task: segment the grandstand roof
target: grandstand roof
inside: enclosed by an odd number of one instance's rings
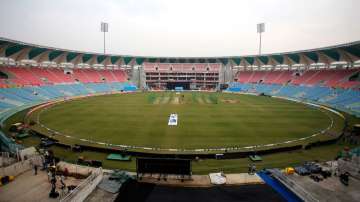
[[[38,62],[50,61],[58,63],[67,63],[80,64],[82,63],[91,65],[95,64],[112,65],[132,65],[136,64],[141,65],[145,62],[168,63],[216,63],[229,64],[237,66],[243,66],[284,65],[304,64],[308,65],[316,63],[323,63],[328,64],[339,61],[352,62],[360,60],[360,41],[315,49],[278,53],[259,55],[235,56],[205,57],[166,57],[140,56],[103,54],[62,49],[37,45],[9,39],[5,38],[0,38],[0,57],[5,57],[14,59],[16,61],[20,61],[25,59],[34,60]]]

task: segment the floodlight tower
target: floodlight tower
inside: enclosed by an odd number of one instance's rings
[[[262,38],[261,37],[263,32],[265,32],[265,23],[261,23],[257,24],[257,33],[259,33],[260,40],[259,43],[259,55],[261,55],[262,42]]]
[[[107,31],[108,33],[108,23],[102,22],[101,23],[101,32],[103,32],[104,34],[103,42],[104,52],[104,56],[106,52],[105,34]]]

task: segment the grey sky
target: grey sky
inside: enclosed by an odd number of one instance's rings
[[[360,0],[355,0],[0,0],[0,36],[36,44],[82,51],[102,52],[103,40],[100,30],[100,22],[105,21],[109,23],[109,32],[107,36],[107,53],[152,56],[224,56],[256,54],[258,50],[258,36],[256,32],[256,24],[260,22],[266,22],[266,32],[263,36],[263,53],[268,53],[290,51],[320,47],[360,40]]]

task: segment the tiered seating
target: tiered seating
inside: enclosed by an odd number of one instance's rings
[[[69,70],[70,74],[65,74],[64,69],[47,68],[31,67],[33,68],[7,67],[1,67],[0,71],[1,70],[5,73],[9,74],[9,78],[0,78],[0,87],[7,87],[13,84],[24,86],[25,85],[37,86],[41,85],[71,83],[73,83],[77,80],[83,83],[115,82],[122,82],[127,81],[127,76],[124,70],[106,70],[84,69],[77,69]]]
[[[311,70],[307,70],[309,71],[306,71],[302,74],[301,75],[296,77],[296,76],[293,78],[291,83],[296,85],[303,84],[308,80],[313,77],[317,72],[318,74],[318,71]]]
[[[84,95],[91,94],[91,93],[86,87],[84,84],[78,83],[80,84],[74,84],[70,86],[75,90],[77,95]]]
[[[289,82],[295,85],[319,85],[331,87],[351,88],[360,86],[360,81],[349,81],[349,77],[360,71],[357,69],[338,69],[336,70],[308,70],[299,75],[294,71],[239,71],[236,77],[240,83],[256,83],[262,80],[262,83],[271,84],[285,84]]]
[[[4,88],[8,87],[8,82],[9,84],[8,79],[5,78],[1,78],[0,81],[0,88]]]
[[[87,77],[85,73],[79,69],[74,69],[73,72],[73,78],[78,80],[83,83],[88,83],[92,81]]]
[[[269,73],[265,71],[255,71],[253,75],[251,75],[253,76],[249,78],[248,82],[251,83],[256,83],[263,79],[266,75],[266,73]]]
[[[3,67],[2,69],[16,77],[16,79],[14,79],[10,80],[16,84],[23,85],[40,85],[44,84],[40,79],[31,72],[32,71],[27,69],[29,68],[13,67]]]
[[[41,89],[43,89],[50,97],[51,98],[57,98],[62,97],[65,95],[61,93],[58,89],[53,86],[42,86]]]
[[[53,84],[62,83],[60,79],[59,79],[54,75],[50,73],[50,72],[45,69],[37,68],[33,68],[29,70],[31,71],[39,78],[45,83],[49,84]]]
[[[16,106],[8,103],[2,102],[0,100],[0,110],[8,109],[13,107],[17,107]]]
[[[355,86],[358,90],[360,86],[360,82],[358,81],[345,81],[347,82],[342,82],[337,84],[336,86],[338,87],[345,88],[345,89],[348,88],[355,88]]]
[[[127,76],[125,72],[121,70],[111,71],[113,70],[101,70],[99,73],[97,70],[89,69],[84,70],[76,69],[72,70],[74,74],[65,74],[66,71],[62,69],[31,67],[22,68],[18,67],[1,67],[1,71],[6,74],[8,74],[8,77],[4,76],[0,79],[0,111],[9,109],[27,104],[36,104],[53,99],[67,97],[83,95],[88,95],[94,93],[103,93],[117,91],[132,91],[136,90],[136,87],[130,84],[124,83],[119,83],[127,80]],[[84,83],[75,82],[76,79]],[[105,81],[110,83],[102,82],[105,77]]]
[[[86,77],[88,78],[89,82],[97,83],[102,82],[102,78],[100,74],[96,71],[98,70],[88,69],[85,69],[81,70]]]
[[[331,78],[327,80],[326,85],[326,86],[335,87],[340,85],[340,86],[342,85],[338,83],[340,83],[345,79],[346,79],[358,71],[357,69],[349,69],[345,70],[330,70],[328,71],[333,71],[333,75],[334,74]]]
[[[0,89],[0,110],[20,106],[24,104],[32,103],[36,103],[52,99],[71,96],[86,95],[94,93],[103,93],[115,91],[132,91],[137,89],[132,84],[114,82],[112,83],[95,83],[91,83],[83,84],[79,83],[75,84],[69,84],[49,85],[37,86],[18,88],[6,88]]]
[[[269,71],[265,77],[264,76],[263,83],[265,83],[270,84],[275,83],[276,80],[280,77],[282,72],[278,71],[270,71],[270,73]]]
[[[320,71],[318,70],[314,76],[313,76],[305,82],[305,84],[310,85],[317,85],[325,84],[327,80],[328,80],[334,76],[335,74],[335,72],[330,70],[324,70]]]
[[[355,115],[360,116],[360,91],[355,90],[351,89],[334,89],[329,87],[321,86],[303,86],[295,85],[287,84],[289,85],[266,84],[260,84],[238,83],[232,83],[227,90],[231,92],[244,92],[263,93],[267,95],[273,95],[292,98],[296,99],[307,100],[315,102],[319,102],[341,110],[345,110]]]
[[[54,69],[53,68],[45,70],[47,71],[55,77],[60,81],[62,82],[60,83],[73,83],[74,81],[74,80],[70,74],[68,75],[64,73],[64,70],[60,69]]]
[[[106,83],[97,84],[95,83],[89,83],[85,85],[86,87],[91,89],[97,93],[110,92],[112,91],[111,87]]]
[[[10,100],[19,101],[17,102],[25,103],[29,102],[30,99],[28,99],[18,95],[19,94],[13,92],[17,90],[12,88],[8,88],[6,89],[0,89],[0,92],[1,96]]]
[[[252,71],[240,71],[239,73],[238,71],[237,79],[238,77],[238,82],[243,83],[248,83],[252,76],[254,72]]]
[[[283,71],[279,72],[280,74],[280,76],[273,81],[273,83],[278,84],[282,84],[286,83],[292,79],[293,72],[291,71]]]
[[[105,77],[106,82],[116,82],[117,80],[111,72],[112,71],[106,70],[102,70],[98,72],[100,73],[100,74],[104,79]]]

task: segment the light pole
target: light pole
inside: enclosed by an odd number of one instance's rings
[[[262,38],[261,37],[263,32],[265,32],[265,23],[261,23],[257,24],[257,33],[259,33],[260,40],[259,43],[259,55],[261,55],[262,42]]]
[[[108,23],[102,22],[101,23],[101,32],[105,33],[103,35],[104,36],[103,40],[104,54],[105,55],[106,54],[105,35],[106,32],[108,32]]]

